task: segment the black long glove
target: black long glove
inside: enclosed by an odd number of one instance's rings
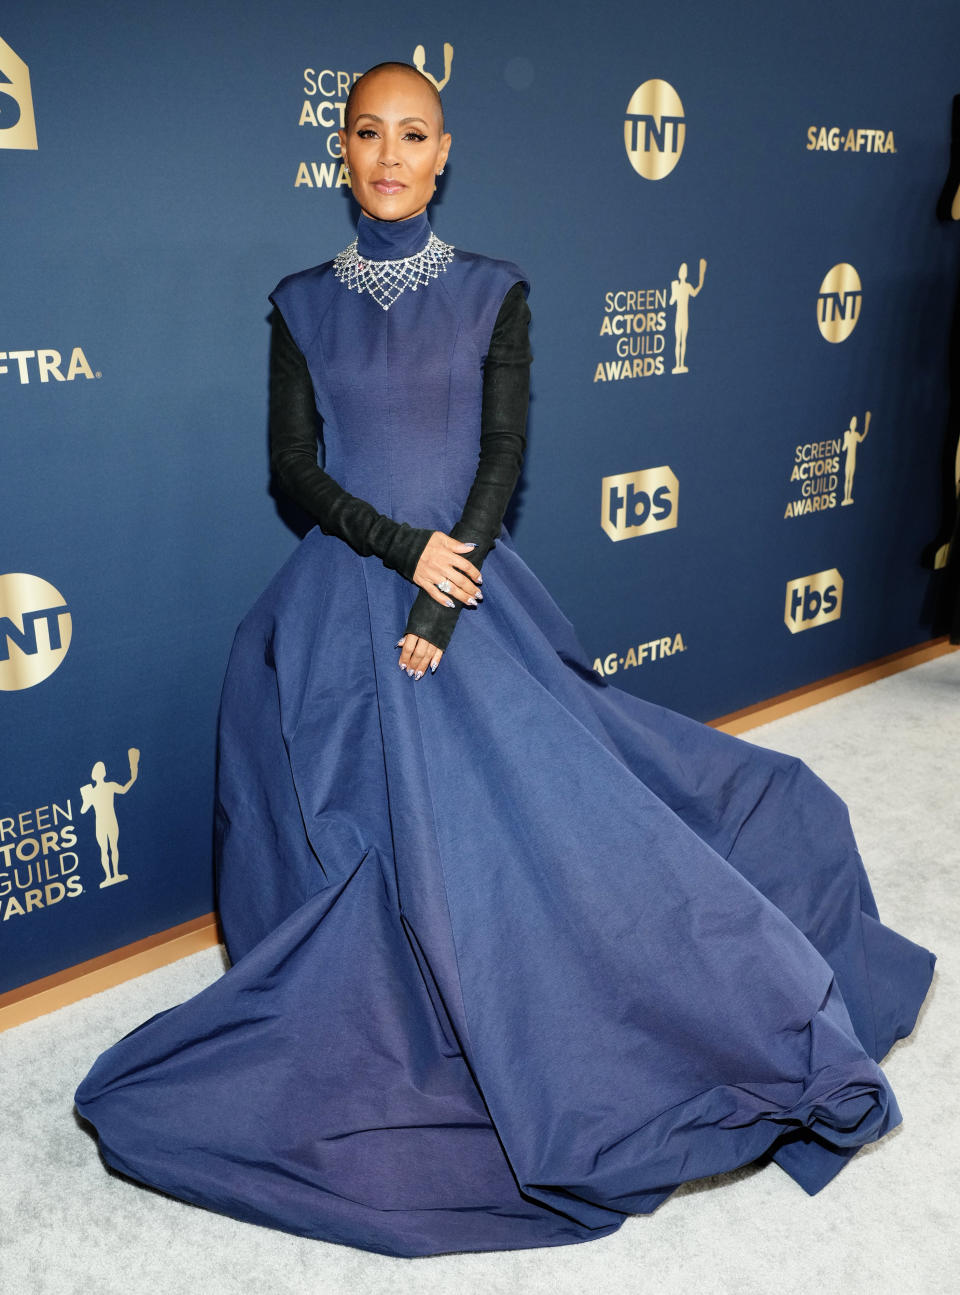
[[[506,294],[494,327],[484,367],[480,449],[477,472],[460,518],[448,533],[462,542],[475,541],[478,547],[463,555],[478,569],[500,535],[503,517],[519,477],[525,449],[531,355],[528,334],[530,315],[522,283],[516,283]],[[453,609],[441,605],[421,588],[410,612],[405,632],[418,635],[442,650],[446,650],[464,604],[455,599]],[[484,615],[482,606],[472,614]]]
[[[278,309],[273,311],[270,358],[270,412],[269,427],[271,467],[285,492],[318,523],[323,532],[341,538],[361,556],[374,555],[411,582],[420,557],[432,533],[432,529],[414,527],[381,514],[371,503],[352,495],[317,464],[317,444],[322,428],[307,364]]]

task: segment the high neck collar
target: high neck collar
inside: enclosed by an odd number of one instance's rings
[[[373,219],[361,212],[357,228],[357,254],[369,260],[395,260],[411,256],[422,250],[430,237],[431,231],[426,210],[418,215],[399,221],[382,221]]]

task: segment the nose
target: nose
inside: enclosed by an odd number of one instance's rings
[[[384,137],[381,142],[381,147],[379,152],[378,163],[386,167],[393,167],[399,164],[399,160],[396,156],[391,141]]]

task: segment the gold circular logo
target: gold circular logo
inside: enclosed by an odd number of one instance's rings
[[[52,674],[62,662],[70,645],[72,633],[72,621],[64,598],[52,584],[36,576],[22,573],[0,574],[0,690],[11,691],[26,689],[41,682]]]
[[[862,287],[860,278],[855,268],[847,263],[839,263],[831,268],[821,283],[817,301],[817,320],[820,331],[825,340],[832,343],[842,342],[852,333],[859,318],[862,299]]]
[[[682,153],[685,137],[684,110],[678,94],[668,82],[658,79],[651,79],[640,85],[633,94],[627,106],[624,128],[624,138],[627,154],[634,169],[643,177],[650,180],[661,180],[674,169]]]

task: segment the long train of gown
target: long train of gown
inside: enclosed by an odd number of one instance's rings
[[[394,573],[315,528],[295,551],[239,627],[222,698],[218,787],[219,900],[233,967],[190,1001],[155,1016],[102,1054],[76,1093],[79,1111],[97,1127],[105,1160],[134,1179],[242,1219],[397,1256],[568,1244],[609,1234],[631,1213],[649,1213],[683,1181],[732,1169],[767,1153],[810,1194],[822,1189],[857,1149],[899,1124],[902,1114],[878,1062],[912,1028],[932,975],[934,955],[881,924],[843,802],[798,759],[770,752],[628,695],[595,674],[567,619],[522,559],[506,529],[484,564],[484,603],[464,612],[438,672],[415,683],[397,668],[396,638],[416,590]]]

